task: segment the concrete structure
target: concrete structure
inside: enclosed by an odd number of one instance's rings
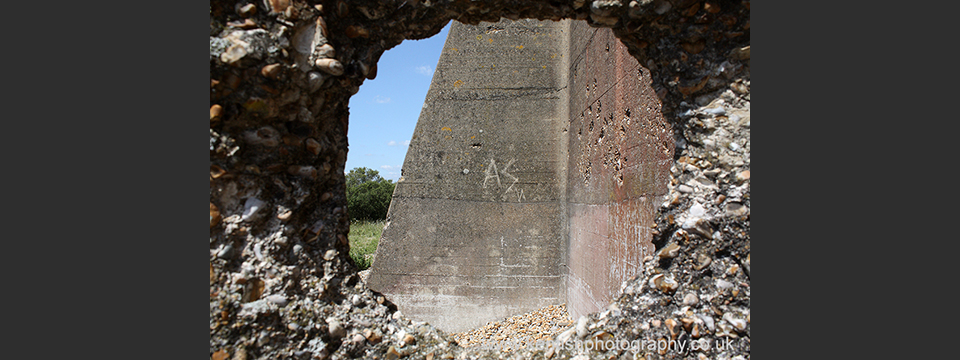
[[[591,28],[581,21],[504,21],[471,26],[453,22],[407,154],[369,280],[370,287],[389,295],[405,314],[448,331],[461,331],[550,304],[567,303],[573,318],[596,310],[611,301],[623,281],[636,274],[642,257],[653,253],[649,230],[660,195],[665,194],[674,147],[672,133],[660,114],[660,104],[649,85],[651,78],[608,29]]]

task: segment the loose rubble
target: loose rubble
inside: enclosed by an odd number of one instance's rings
[[[465,332],[452,334],[453,339],[460,345],[464,347],[472,347],[477,346],[489,349],[497,349],[504,352],[509,352],[533,344],[549,342],[554,340],[556,335],[573,324],[564,304],[560,305],[552,305],[523,314],[511,317],[501,321],[491,322],[477,329]]]

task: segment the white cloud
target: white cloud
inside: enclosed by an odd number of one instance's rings
[[[391,102],[391,98],[387,97],[383,97],[379,95],[377,95],[374,99],[375,102],[378,103],[387,103]]]
[[[392,170],[399,170],[401,166],[399,165],[392,166],[390,165],[384,165],[379,168],[389,171]]]
[[[406,141],[402,141],[401,144],[403,146],[409,146],[410,142],[410,140],[404,140]]]
[[[388,146],[393,146],[397,145],[397,142],[392,140],[387,143]]]
[[[432,76],[434,71],[432,67],[430,66],[419,66],[415,68],[415,72],[428,76]]]

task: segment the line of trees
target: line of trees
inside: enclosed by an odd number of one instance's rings
[[[347,204],[351,220],[380,220],[385,219],[396,184],[390,180],[384,179],[380,176],[378,171],[362,167],[351,169],[346,176],[346,186]]]

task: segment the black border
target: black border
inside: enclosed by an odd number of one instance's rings
[[[200,298],[210,287],[200,276],[207,257],[201,235],[209,229],[199,212],[210,191],[203,174],[208,171],[209,3],[64,2],[7,6],[5,57],[4,173],[6,201],[4,244],[9,329],[16,333],[8,353],[24,350],[32,357],[120,355],[141,358],[181,358],[209,352],[208,302]],[[900,262],[913,246],[921,262],[939,247],[907,227],[925,227],[927,209],[906,206],[901,199],[926,196],[916,179],[924,177],[921,154],[943,155],[944,178],[955,159],[943,144],[929,144],[936,135],[924,122],[951,121],[950,115],[930,114],[932,109],[952,106],[950,74],[952,57],[938,55],[936,46],[950,48],[950,19],[936,19],[951,12],[913,5],[859,4],[845,10],[834,4],[763,3],[751,12],[752,71],[751,116],[752,173],[751,246],[759,258],[752,268],[752,357],[795,358],[872,354],[890,357],[948,348],[944,342],[924,340],[934,329],[902,323],[941,316],[897,299],[943,296],[929,307],[951,307],[948,291],[907,282],[903,275],[924,276]],[[909,42],[926,32],[939,39],[936,45]],[[919,81],[945,81],[946,91]]]

